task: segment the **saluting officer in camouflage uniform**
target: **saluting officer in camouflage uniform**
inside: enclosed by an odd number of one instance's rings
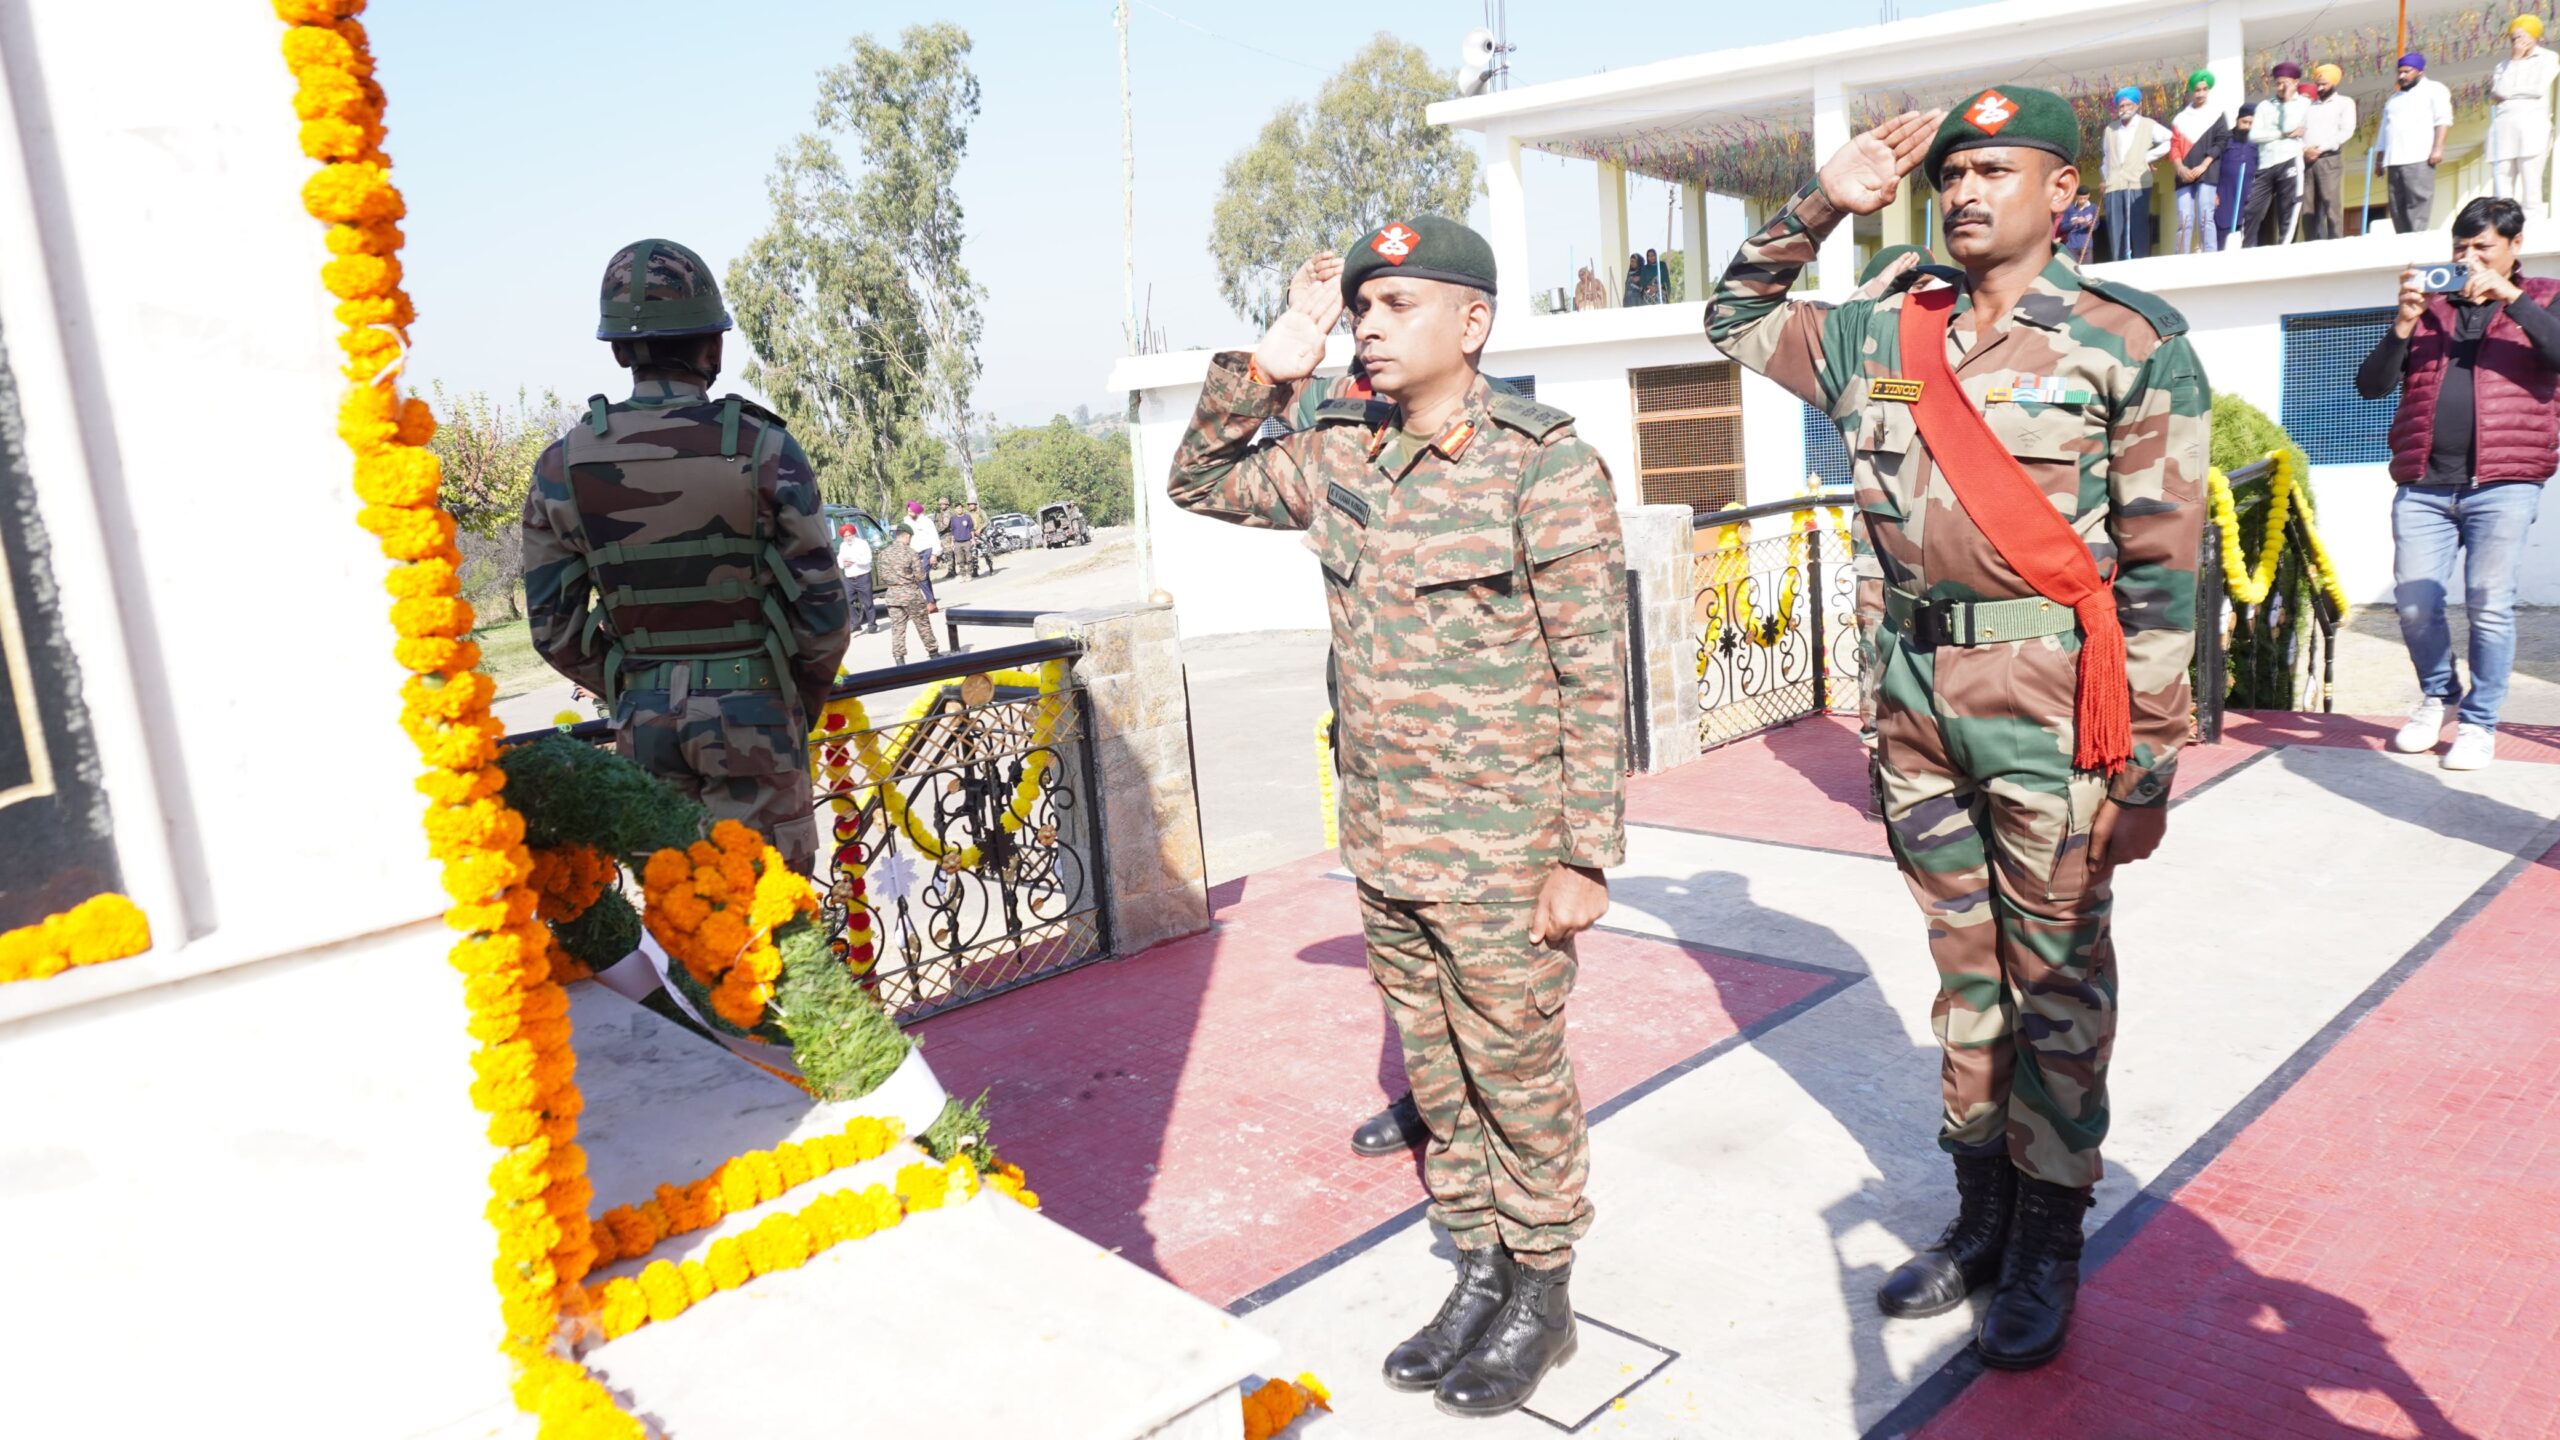
[[[1716,345],[1834,417],[1856,462],[1865,729],[1893,853],[1927,919],[1941,990],[1932,1012],[1944,1053],[1942,1147],[1954,1156],[1960,1213],[1938,1244],[1895,1271],[1878,1294],[1888,1315],[1936,1315],[1998,1278],[1976,1340],[1984,1362],[2009,1369],[2040,1365],[2061,1349],[2077,1287],[2082,1217],[2099,1174],[2117,986],[2109,920],[2113,871],[2159,844],[2178,752],[2190,729],[2195,578],[2208,450],[2209,388],[2177,312],[2145,292],[2086,276],[2052,246],[2049,227],[2077,190],[2081,133],[2066,100],[2006,84],[1967,96],[1952,113],[1904,114],[1855,139],[1738,252],[1707,310]],[[1951,270],[1905,260],[1892,281],[1837,306],[1786,298],[1801,269],[1848,216],[1880,212],[1916,166],[1939,190]],[[2083,577],[2078,601],[2055,597]],[[1947,469],[1938,450],[1971,457]]]
[[[675,242],[651,239],[618,250],[603,275],[599,334],[635,377],[628,401],[592,396],[586,416],[538,457],[523,515],[523,567],[533,643],[553,668],[607,699],[621,752],[704,803],[712,815],[755,826],[800,871],[813,866],[817,845],[805,740],[850,638],[846,599],[809,462],[775,415],[734,395],[710,399],[731,320],[703,260]]]
[[[1623,547],[1607,470],[1559,410],[1496,392],[1475,365],[1493,319],[1495,273],[1489,245],[1468,228],[1434,216],[1388,223],[1355,247],[1335,283],[1293,285],[1291,306],[1254,353],[1217,355],[1174,465],[1170,494],[1181,507],[1243,525],[1303,531],[1323,571],[1339,678],[1341,849],[1357,884],[1371,972],[1402,1035],[1406,1069],[1431,1140],[1424,1167],[1435,1215],[1462,1253],[1458,1281],[1436,1318],[1386,1358],[1385,1379],[1401,1390],[1431,1389],[1452,1414],[1498,1414],[1518,1407],[1577,1344],[1567,1287],[1573,1243],[1588,1229],[1587,1134],[1565,1047],[1564,1006],[1576,976],[1573,937],[1606,912],[1604,868],[1623,860]],[[1374,395],[1319,404],[1310,427],[1257,447],[1255,432],[1298,401],[1346,304]]]

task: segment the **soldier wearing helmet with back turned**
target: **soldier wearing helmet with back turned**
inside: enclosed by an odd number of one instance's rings
[[[2100,1174],[2117,991],[2110,917],[2115,868],[2150,855],[2164,833],[2177,754],[2191,727],[2189,679],[2211,395],[2177,312],[2144,292],[2088,277],[2054,250],[2051,225],[2079,188],[2080,129],[2067,99],[2005,84],[1970,96],[1951,113],[1903,114],[1852,140],[1738,252],[1706,310],[1716,346],[1834,417],[1856,461],[1863,729],[1893,857],[1924,914],[1940,987],[1932,1018],[1943,1050],[1941,1147],[1953,1157],[1960,1212],[1942,1239],[1889,1276],[1877,1300],[1894,1317],[1941,1314],[1997,1280],[1976,1337],[1983,1362],[2007,1369],[2041,1365],[2061,1350],[2075,1300],[2084,1215]],[[1850,216],[1881,212],[1915,168],[1938,187],[1951,270],[1907,264],[1890,284],[1831,305],[1787,296],[1803,267]]]
[[[708,266],[686,247],[654,238],[618,250],[604,272],[598,333],[635,379],[629,400],[592,396],[585,417],[538,458],[523,515],[523,567],[533,644],[554,668],[608,701],[620,751],[706,806],[712,816],[751,824],[804,874],[815,863],[816,839],[805,739],[849,640],[846,593],[821,512],[815,473],[776,415],[735,395],[710,398],[730,320]]]

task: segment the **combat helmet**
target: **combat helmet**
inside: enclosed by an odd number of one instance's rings
[[[710,267],[691,249],[666,239],[644,239],[619,249],[608,262],[600,289],[598,340],[631,340],[713,334],[733,328]]]

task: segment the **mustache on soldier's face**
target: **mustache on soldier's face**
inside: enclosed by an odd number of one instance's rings
[[[1950,227],[1962,222],[1978,222],[1986,225],[1992,223],[1993,216],[1987,208],[1976,205],[1969,205],[1945,211],[1943,223]]]

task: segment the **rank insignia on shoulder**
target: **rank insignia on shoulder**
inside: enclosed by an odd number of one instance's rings
[[[1894,377],[1871,380],[1869,388],[1871,397],[1879,400],[1903,403],[1914,403],[1920,399],[1924,390],[1924,382],[1918,379]]]
[[[1364,527],[1370,523],[1370,508],[1365,500],[1339,483],[1328,483],[1327,500],[1330,505],[1350,516]]]

